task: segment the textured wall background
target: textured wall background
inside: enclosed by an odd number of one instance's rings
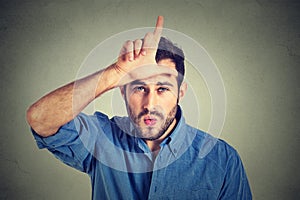
[[[165,27],[185,33],[204,46],[216,63],[224,80],[228,101],[226,122],[221,136],[238,150],[242,158],[252,187],[254,199],[272,200],[277,199],[300,199],[299,155],[300,129],[299,125],[300,97],[300,87],[298,79],[300,70],[300,1],[259,0],[253,1],[189,1],[74,1],[69,0],[31,1],[0,0],[0,17],[1,108],[0,161],[0,199],[90,199],[90,182],[87,176],[62,164],[46,151],[38,151],[25,120],[25,112],[27,107],[45,93],[74,79],[81,63],[88,53],[99,43],[112,35],[128,29],[153,25],[157,15],[165,15]]]

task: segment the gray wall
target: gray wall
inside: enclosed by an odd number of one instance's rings
[[[268,1],[264,0],[248,1],[189,1],[145,1],[44,1],[8,1],[1,0],[0,17],[1,104],[0,165],[1,176],[0,181],[0,199],[89,199],[91,191],[89,177],[62,164],[46,151],[37,149],[25,120],[25,112],[27,107],[45,93],[74,79],[82,61],[97,44],[114,34],[136,27],[153,26],[157,15],[165,15],[165,27],[187,34],[206,49],[217,65],[223,78],[227,96],[227,116],[221,137],[236,148],[242,157],[252,187],[254,199],[300,199],[299,184],[299,110],[300,93],[298,80],[300,59],[300,1]]]

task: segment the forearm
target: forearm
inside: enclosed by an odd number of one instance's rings
[[[29,124],[36,132],[42,136],[46,137],[55,134],[60,127],[70,121],[76,116],[91,102],[97,97],[109,90],[118,86],[121,75],[115,68],[113,64],[107,68],[86,77],[82,79],[75,81],[55,90],[44,96],[32,105],[31,105],[27,111],[27,120]]]
[[[127,41],[123,46],[117,62],[103,70],[95,73],[87,77],[64,86],[44,96],[30,107],[27,112],[27,120],[31,127],[40,135],[46,137],[55,134],[60,127],[70,121],[76,116],[92,101],[97,97],[109,90],[118,86],[127,84],[128,82],[132,81],[132,77],[127,75],[132,75],[131,72],[138,67],[152,64],[156,65],[155,57],[163,25],[163,19],[160,15],[157,20],[156,27],[153,33],[147,33],[143,40]]]

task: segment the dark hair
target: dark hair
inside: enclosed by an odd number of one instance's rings
[[[164,59],[170,59],[175,63],[176,69],[178,73],[177,82],[178,80],[178,86],[180,86],[183,80],[185,72],[184,59],[185,59],[184,54],[181,48],[180,48],[169,40],[164,37],[161,37],[156,54],[156,58],[155,56],[156,62],[158,62]]]

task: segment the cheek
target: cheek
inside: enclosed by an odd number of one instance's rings
[[[130,107],[135,109],[133,110],[136,110],[140,108],[141,102],[140,98],[139,98],[135,96],[129,96],[131,97],[127,98],[127,103],[128,105],[126,106],[130,106]]]
[[[167,98],[167,97],[161,99],[160,104],[160,105],[165,112],[165,113],[169,113],[174,107],[175,106],[178,104],[178,100],[177,96],[172,96],[171,98]]]
[[[164,95],[162,99],[166,102],[170,102],[168,103],[172,104],[175,102],[176,104],[178,97],[178,91],[172,90],[174,91],[170,91],[167,95]]]

